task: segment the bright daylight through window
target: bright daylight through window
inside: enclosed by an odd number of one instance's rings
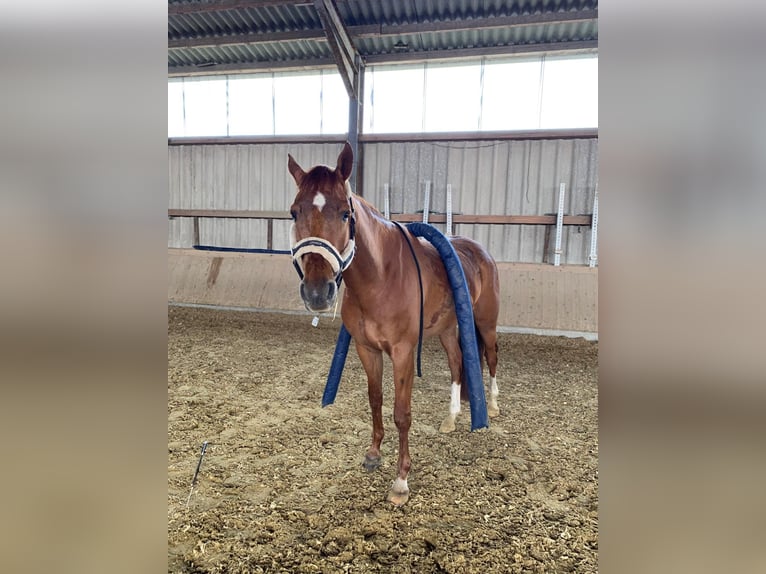
[[[369,66],[365,72],[363,133],[403,133],[588,128],[598,128],[598,56],[585,56],[490,59],[468,63],[425,63],[410,65]],[[348,118],[348,97],[339,74],[331,69],[309,73],[277,73],[173,79],[168,82],[168,137],[186,137],[301,134],[318,135],[346,133]]]

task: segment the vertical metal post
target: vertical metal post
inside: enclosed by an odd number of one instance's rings
[[[562,242],[563,220],[564,210],[565,188],[565,183],[560,183],[559,194],[558,210],[556,222],[556,234],[554,256],[554,266],[560,266],[561,255],[562,251]]]
[[[596,186],[592,218],[591,241],[589,260],[589,267],[595,267],[597,263],[597,245],[598,223],[598,189]]]
[[[349,96],[349,103],[348,140],[354,154],[352,173],[349,180],[353,192],[359,195],[363,195],[362,176],[362,150],[359,144],[359,140],[360,126],[363,121],[363,111],[362,106],[364,94],[364,68],[357,57],[356,63],[358,72],[356,78],[357,87],[355,96]]]
[[[353,154],[353,163],[352,172],[349,181],[351,188],[354,193],[358,193],[357,179],[359,159],[358,130],[359,100],[353,97],[349,97],[349,104],[348,141],[351,147]]]
[[[193,221],[193,232],[192,245],[195,246],[200,244],[199,218],[194,216]]]
[[[452,212],[452,188],[451,184],[447,184],[446,201],[446,235],[451,237],[452,233],[452,227],[453,223]]]
[[[384,186],[384,215],[386,219],[390,219],[390,194],[389,185],[387,182]]]
[[[425,183],[424,208],[423,209],[423,218],[422,222],[427,224],[429,219],[430,199],[430,190],[431,184],[430,180],[426,180]]]

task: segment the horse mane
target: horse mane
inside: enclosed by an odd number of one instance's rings
[[[367,210],[380,217],[385,219],[382,213],[372,204],[364,198],[356,194],[353,194],[353,198],[355,202],[362,204]],[[346,185],[348,186],[348,182]]]

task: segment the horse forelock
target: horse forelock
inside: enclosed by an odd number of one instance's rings
[[[307,172],[298,189],[298,196],[303,196],[304,200],[313,202],[317,194],[321,193],[326,199],[331,198],[341,201],[344,201],[351,197],[351,187],[347,181],[341,182],[336,174],[335,170],[325,165],[317,165]]]
[[[301,193],[311,194],[310,198],[319,191],[326,196],[342,199],[347,196],[346,185],[339,180],[334,170],[326,166],[319,165],[311,169],[302,180],[299,188]]]

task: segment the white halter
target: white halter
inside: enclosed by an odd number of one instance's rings
[[[297,242],[295,227],[293,223],[290,230],[291,251],[295,268],[302,281],[304,277],[304,270],[302,264],[302,256],[311,253],[320,255],[330,264],[335,276],[335,281],[339,288],[342,278],[342,273],[351,265],[355,252],[355,221],[353,205],[349,196],[349,201],[351,206],[350,233],[349,241],[341,254],[329,241],[318,237],[309,237]]]
[[[309,237],[302,240],[300,242],[296,241],[294,223],[291,229],[291,241],[292,245],[291,250],[294,262],[299,271],[299,275],[303,278],[304,271],[302,267],[302,256],[309,253],[314,253],[323,257],[331,266],[335,275],[339,275],[349,267],[353,259],[355,252],[355,239],[350,239],[344,251],[341,254],[331,243],[324,239],[316,237]]]

